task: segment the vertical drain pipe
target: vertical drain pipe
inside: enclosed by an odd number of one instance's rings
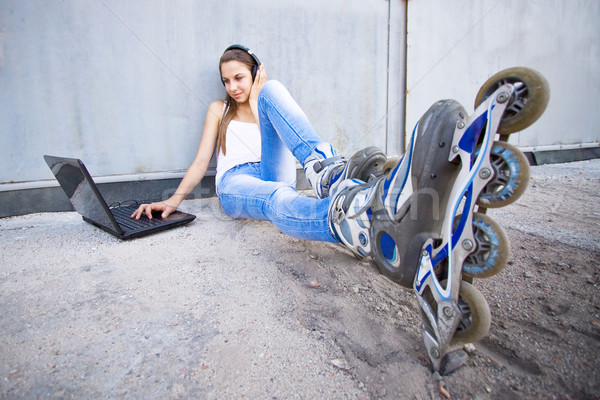
[[[408,0],[387,0],[388,6],[387,45],[386,83],[385,144],[385,153],[389,155],[399,155],[404,153],[407,140],[406,123],[407,79],[407,66]],[[392,148],[390,148],[390,136],[394,139]],[[392,43],[393,39],[399,39],[399,43]],[[398,8],[392,8],[392,1]],[[394,115],[390,116],[391,111]]]
[[[402,0],[404,4],[402,27],[401,28],[401,37],[403,38],[402,61],[402,77],[400,81],[400,88],[403,105],[402,114],[400,121],[400,140],[398,145],[400,153],[401,154],[405,153],[407,140],[406,123],[407,97],[407,82],[408,66],[407,68],[408,60],[408,0]]]
[[[385,116],[385,129],[384,152],[386,154],[388,154],[389,125],[389,107],[390,85],[390,59],[391,37],[391,4],[393,0],[388,0],[387,31],[387,43],[386,66],[386,93]]]

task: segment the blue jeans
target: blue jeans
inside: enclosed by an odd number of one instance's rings
[[[293,237],[304,239],[331,242],[338,242],[329,230],[328,215],[330,198],[320,199],[299,195],[295,189],[296,172],[295,158],[303,165],[305,160],[322,140],[314,130],[304,113],[281,83],[272,80],[266,82],[259,95],[258,102],[259,119],[261,132],[261,162],[240,165],[225,172],[217,186],[217,193],[224,212],[233,218],[248,218],[270,221],[283,232]]]

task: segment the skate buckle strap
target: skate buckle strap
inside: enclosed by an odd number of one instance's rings
[[[333,210],[332,214],[331,219],[332,217],[332,222],[336,224],[340,224],[345,218],[345,212],[342,207],[337,207]]]
[[[355,186],[347,187],[341,191],[338,197],[334,200],[335,204],[334,208],[332,210],[331,218],[334,223],[338,224],[348,217],[347,213],[356,194],[364,189],[369,186],[366,184],[358,184]],[[352,218],[356,217],[355,214]]]
[[[335,156],[319,161],[318,161],[313,164],[313,168],[316,173],[320,172],[328,166],[332,164],[339,163],[339,162],[344,160],[345,159],[341,156]]]
[[[351,188],[343,205],[344,210],[348,210],[350,206],[350,200],[354,198],[354,193],[362,191],[367,188],[368,188],[367,194],[361,207],[357,210],[355,210],[347,215],[347,218],[352,219],[357,218],[361,214],[371,207],[378,189],[379,183],[382,179],[381,177],[378,182],[372,183],[367,183],[361,184],[353,188]]]
[[[336,203],[334,207],[331,212],[331,219],[334,224],[340,224],[345,218],[346,214],[344,204],[345,206],[346,201],[348,198],[347,194],[341,194],[341,201],[340,203],[340,199],[336,199]]]

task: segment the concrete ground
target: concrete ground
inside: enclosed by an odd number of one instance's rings
[[[185,201],[181,208],[198,216],[192,224],[132,241],[121,241],[86,223],[74,212],[34,214],[0,220],[0,398],[185,398],[322,399],[397,398],[443,398],[431,379],[421,341],[419,317],[413,295],[380,275],[370,263],[358,261],[338,245],[296,240],[283,235],[267,222],[232,219],[223,214],[216,199]],[[536,191],[535,179],[552,180],[553,174],[568,174],[572,179],[587,178],[599,185],[600,160],[582,163],[534,167],[532,192]],[[562,234],[559,230],[548,232],[546,218],[535,219],[544,209],[543,204],[527,221],[511,219],[510,210],[499,212],[499,218],[524,234],[546,237]],[[584,229],[580,235],[567,231],[565,241],[580,241],[572,245],[598,253],[598,238],[586,234]],[[481,384],[479,398],[494,398],[494,386]],[[591,205],[590,216],[596,225],[600,209]],[[569,193],[557,193],[555,198],[567,205]],[[475,393],[462,388],[464,395]]]
[[[264,247],[282,246],[281,234],[265,223],[233,220],[222,214],[216,199],[187,201],[183,208],[197,215],[197,220],[190,225],[129,242],[122,242],[82,221],[79,215],[73,212],[39,214],[3,219],[0,223],[1,250],[0,293],[1,315],[0,397],[14,398],[69,397],[103,398],[109,397],[166,398],[183,395],[188,398],[238,398],[243,395],[288,398],[291,393],[301,393],[303,398],[336,397],[336,393],[352,395],[360,392],[349,376],[336,373],[332,351],[289,314],[294,307],[289,288],[282,282],[276,258],[266,257]]]

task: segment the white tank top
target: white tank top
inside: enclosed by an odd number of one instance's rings
[[[260,131],[257,124],[253,123],[231,120],[228,126],[226,137],[226,155],[220,149],[217,158],[217,165],[215,181],[216,185],[218,185],[224,173],[229,170],[239,165],[251,162],[259,162],[261,159],[261,138]]]

